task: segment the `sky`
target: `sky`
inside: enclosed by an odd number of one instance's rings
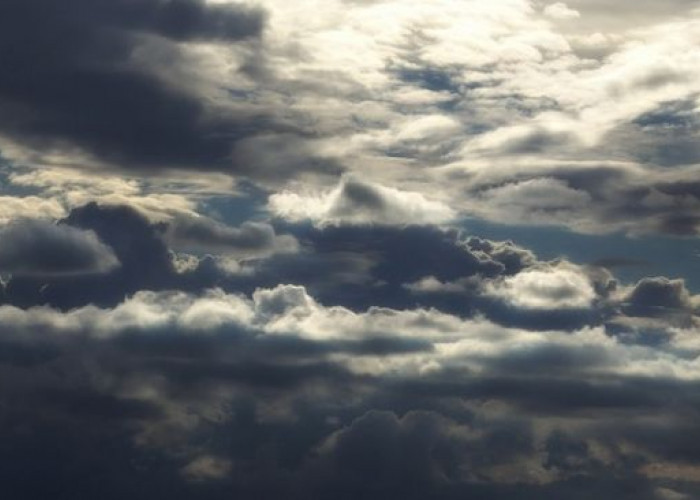
[[[436,499],[551,499],[678,500],[700,498],[700,50],[700,3],[696,0],[569,0],[565,3],[540,0],[1,0],[0,16],[0,496],[9,500],[60,499]]]

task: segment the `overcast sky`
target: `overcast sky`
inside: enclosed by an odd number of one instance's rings
[[[0,497],[10,500],[293,499],[545,499],[677,500],[700,498],[700,2],[695,0],[568,0],[249,0],[0,0]]]

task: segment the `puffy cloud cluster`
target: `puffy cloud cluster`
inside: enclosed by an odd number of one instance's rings
[[[0,4],[0,371],[0,495],[4,498],[263,499],[675,499],[700,497],[700,448],[697,443],[700,372],[700,299],[692,279],[695,255],[671,263],[680,254],[667,245],[690,248],[700,229],[699,11],[695,1],[517,0],[230,1],[226,0],[3,0]],[[574,246],[583,240],[602,243],[590,256]],[[464,226],[502,235],[494,238],[464,234]],[[532,250],[512,242],[529,232]],[[606,270],[642,259],[649,265]],[[631,245],[650,246],[623,256]]]
[[[240,256],[261,256],[269,253],[282,252],[293,252],[297,250],[297,241],[290,235],[277,236],[273,227],[267,223],[246,221],[238,229],[205,217],[178,217],[169,223],[167,238],[174,248],[194,251],[229,254]]]
[[[87,159],[129,167],[191,165],[203,162],[221,162],[230,150],[229,141],[214,137],[241,127],[238,119],[213,115],[198,95],[159,70],[161,58],[186,59],[179,43],[203,41],[234,43],[259,36],[263,28],[264,16],[260,10],[238,5],[210,5],[201,0],[91,2],[73,2],[68,9],[43,0],[11,1],[3,3],[0,13],[2,38],[0,48],[9,75],[0,88],[0,99],[6,111],[0,124],[0,131],[11,149],[18,147],[46,153],[49,161],[64,164],[66,157],[79,162]]]
[[[362,312],[317,303],[301,286],[282,285],[257,291],[249,297],[213,290],[196,295],[179,292],[140,292],[110,309],[85,306],[65,313],[48,307],[0,307],[3,341],[1,393],[8,406],[4,413],[2,461],[32,473],[59,468],[38,485],[25,474],[11,475],[3,487],[9,492],[37,495],[66,477],[59,464],[67,459],[76,469],[97,468],[109,482],[86,481],[91,491],[110,491],[146,499],[141,488],[147,478],[156,490],[219,499],[224,492],[272,499],[288,488],[300,495],[357,495],[375,499],[388,493],[445,498],[479,493],[491,498],[508,498],[516,489],[530,499],[596,493],[607,498],[635,484],[626,498],[654,498],[659,487],[693,495],[696,491],[697,450],[692,442],[676,442],[680,432],[695,432],[695,414],[680,411],[696,403],[698,344],[687,343],[698,327],[671,330],[663,345],[651,345],[607,332],[604,325],[572,331],[530,330],[500,326],[484,319],[464,319],[432,309],[398,310],[374,307]],[[90,450],[97,443],[114,439],[119,446],[97,460]],[[39,439],[52,444],[53,453],[38,460],[29,453]],[[32,431],[18,432],[20,424]]]
[[[394,225],[423,224],[438,224],[447,222],[455,217],[455,212],[441,202],[429,200],[420,193],[408,192],[361,181],[353,178],[344,178],[335,189],[319,195],[284,192],[275,194],[270,197],[269,206],[272,214],[295,222],[309,220],[320,226],[335,225],[360,225],[379,224]]]
[[[293,220],[310,219],[319,224],[366,223],[444,222],[463,215],[521,224],[560,224],[579,232],[696,234],[698,203],[691,187],[697,173],[698,89],[695,77],[697,14],[692,2],[679,1],[666,8],[649,2],[619,2],[614,6],[586,0],[550,3],[515,0],[422,3],[409,0],[370,2],[297,2],[293,7],[276,0],[264,0],[254,6],[227,2],[177,1],[122,2],[103,8],[91,1],[74,6],[72,15],[56,12],[44,1],[7,2],[2,13],[8,56],[13,75],[0,90],[0,98],[8,110],[0,127],[4,156],[27,165],[98,166],[161,174],[165,168],[233,174],[250,179],[271,191],[271,211]],[[183,201],[151,194],[136,201],[149,211]],[[63,30],[74,32],[72,39],[52,35]],[[339,179],[336,189],[323,189]]]
[[[0,395],[4,402],[1,459],[13,472],[3,487],[8,494],[37,498],[88,468],[99,473],[84,486],[96,495],[108,492],[145,499],[151,490],[177,497],[222,498],[233,493],[246,498],[277,498],[287,490],[299,496],[446,498],[466,496],[552,498],[582,494],[609,497],[629,487],[629,498],[657,498],[660,490],[695,495],[696,448],[675,442],[680,433],[694,432],[695,417],[682,409],[692,407],[698,379],[698,301],[679,279],[647,278],[632,286],[619,285],[607,271],[562,260],[546,262],[511,242],[498,242],[428,226],[289,226],[290,236],[303,243],[294,253],[274,250],[277,233],[258,222],[231,228],[208,218],[151,222],[133,208],[90,204],[73,210],[59,225],[33,221],[24,228],[33,238],[46,237],[36,248],[86,247],[81,251],[107,250],[121,265],[103,274],[61,273],[12,277],[4,286],[0,317]],[[194,256],[190,266],[178,267],[178,257],[168,246],[189,243],[239,257],[248,270],[231,274],[211,255]],[[108,442],[112,453],[95,458],[95,447]],[[40,458],[33,451],[50,444],[54,453]],[[24,479],[34,474],[45,474],[41,484]],[[18,245],[24,240],[12,237],[2,243]]]
[[[81,230],[65,225],[57,225],[46,222],[27,219],[28,220],[18,220],[0,229],[0,272],[23,275],[56,276],[56,275],[90,273],[104,273],[118,266],[119,262],[111,249],[100,241],[94,232]]]
[[[565,268],[563,269],[531,269],[505,279],[492,287],[492,293],[503,298],[514,306],[526,309],[585,309],[591,306],[593,301],[596,297],[596,293],[592,285],[585,275]]]

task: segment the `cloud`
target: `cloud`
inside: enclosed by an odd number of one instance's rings
[[[540,221],[555,222],[561,223],[575,213],[590,204],[591,198],[586,192],[573,189],[562,182],[554,179],[539,178],[510,184],[485,190],[479,194],[487,210],[492,210],[491,217],[507,221],[536,224]]]
[[[546,17],[550,17],[556,20],[562,20],[575,19],[580,17],[580,13],[576,10],[569,8],[565,3],[558,2],[547,5],[543,11]]]
[[[695,51],[683,50],[693,44],[696,21],[686,0],[664,8],[646,2],[639,9],[624,1],[615,7],[588,0],[540,5],[518,0],[491,4],[442,2],[428,7],[414,2],[333,2],[288,6],[273,0],[260,2],[260,9],[228,2],[146,2],[138,7],[122,2],[97,11],[91,2],[69,21],[59,14],[50,26],[35,18],[43,3],[35,9],[8,3],[6,19],[14,19],[4,32],[28,54],[15,50],[11,60],[19,68],[5,84],[4,99],[14,103],[6,114],[3,153],[26,164],[93,165],[130,168],[132,172],[164,172],[163,167],[236,173],[272,190],[271,205],[278,214],[297,219],[316,218],[318,224],[353,223],[401,223],[408,218],[441,223],[463,215],[499,220],[507,210],[518,212],[504,198],[525,196],[522,217],[508,216],[513,224],[562,224],[578,232],[657,232],[695,234],[697,207],[685,197],[672,195],[664,206],[650,207],[640,190],[676,181],[677,173],[656,168],[661,165],[690,167],[697,156],[693,116],[697,91],[692,76],[697,63]],[[615,168],[617,183],[592,190],[573,186],[564,179],[573,169],[592,170]],[[463,170],[503,178],[486,192],[453,172]],[[69,23],[75,37],[60,44],[47,42],[52,32]],[[542,14],[569,17],[582,13],[576,23],[550,22]],[[382,211],[370,202],[369,190],[393,208]],[[141,203],[152,212],[163,199],[154,194]],[[45,37],[22,38],[33,26],[41,27]],[[341,175],[347,176],[335,190],[322,190]],[[671,12],[688,12],[687,19],[671,21]],[[546,205],[556,193],[561,211]],[[539,207],[537,192],[551,192]],[[347,190],[365,188],[360,200]],[[66,84],[41,86],[37,82],[49,80]],[[394,189],[406,196],[384,192],[379,188]],[[539,173],[523,179],[525,170]],[[405,205],[421,207],[414,214]],[[613,17],[627,20],[609,24]],[[79,90],[90,81],[90,91]],[[292,188],[279,192],[291,180]]]
[[[336,225],[359,225],[378,224],[397,225],[439,223],[450,221],[455,215],[449,207],[439,202],[430,200],[418,193],[407,192],[361,181],[353,178],[344,178],[336,188],[321,195],[307,195],[290,192],[277,193],[270,197],[269,206],[273,214],[292,221],[310,220],[319,226]]]
[[[571,269],[559,268],[541,269],[535,268],[529,269],[491,285],[490,293],[501,297],[515,307],[527,309],[585,309],[591,307],[593,302],[597,295],[591,283],[586,275]]]
[[[233,178],[222,174],[200,173],[195,177],[182,172],[164,172],[160,177],[150,177],[136,174],[124,175],[97,168],[85,169],[52,167],[32,168],[13,165],[2,172],[7,174],[8,191],[17,191],[16,197],[6,197],[7,203],[35,205],[37,209],[28,213],[35,217],[63,218],[71,209],[93,202],[103,205],[129,205],[154,221],[170,220],[177,215],[193,215],[196,211],[197,200],[204,196],[229,195],[236,193]],[[35,196],[19,196],[30,191]]]
[[[653,317],[657,316],[678,317],[686,317],[698,308],[698,300],[689,293],[683,279],[671,279],[664,277],[651,277],[640,280],[622,298],[626,313],[632,316]]]
[[[47,307],[0,307],[4,351],[14,355],[0,358],[0,395],[13,403],[4,417],[33,429],[30,434],[3,430],[4,454],[16,450],[15,463],[33,471],[67,459],[81,470],[89,463],[103,471],[124,461],[135,465],[109,477],[108,487],[142,497],[140,475],[156,468],[162,472],[148,481],[159,491],[184,489],[214,499],[223,491],[272,498],[291,484],[304,495],[317,491],[376,497],[389,491],[420,497],[429,493],[445,499],[480,491],[494,498],[509,498],[516,487],[531,498],[554,497],[565,492],[598,489],[606,494],[631,480],[640,488],[635,495],[657,488],[677,470],[691,466],[696,449],[691,442],[682,447],[667,443],[670,437],[696,428],[692,415],[684,416],[677,409],[696,402],[698,369],[672,336],[667,346],[622,343],[599,327],[572,331],[532,331],[502,327],[482,319],[466,320],[430,309],[402,310],[373,308],[360,312],[322,305],[299,286],[283,285],[247,296],[212,290],[199,295],[171,291],[141,292],[110,309],[87,306],[64,312]],[[33,462],[22,450],[36,439],[54,444],[55,454]],[[114,438],[121,446],[111,454],[95,455],[89,443]],[[18,474],[5,487],[33,490]],[[44,476],[49,485],[59,484],[62,474]],[[693,485],[674,483],[679,491],[693,491]],[[90,485],[94,491],[103,491],[104,481]],[[656,414],[652,422],[640,415]],[[408,337],[424,342],[410,345]]]
[[[6,286],[6,300],[12,303],[25,305],[46,303],[70,308],[88,304],[114,304],[122,300],[124,296],[145,289],[164,289],[176,286],[178,275],[170,252],[157,230],[142,214],[129,206],[102,206],[92,203],[72,210],[59,225],[68,234],[89,234],[106,245],[119,262],[119,267],[105,270],[104,275],[56,275],[51,277],[26,275],[13,276]],[[41,253],[43,247],[32,245],[32,251]]]
[[[58,225],[39,220],[24,219],[15,221],[0,229],[0,272],[28,276],[54,276],[105,273],[119,266],[119,262],[112,249],[99,240],[94,232],[81,230],[64,225]]]
[[[17,197],[11,196],[0,196],[0,223],[6,224],[18,219],[47,217],[54,218],[59,218],[65,215],[65,210],[57,201],[36,196]]]
[[[232,465],[229,460],[213,456],[206,455],[198,457],[184,467],[181,471],[183,475],[191,480],[197,481],[217,479],[225,478],[230,473]]]
[[[167,54],[173,65],[184,60],[179,43],[216,42],[233,43],[260,36],[264,23],[264,14],[258,9],[232,4],[211,5],[201,0],[145,1],[136,3],[127,1],[80,1],[59,9],[50,1],[32,0],[28,2],[6,1],[0,9],[0,53],[10,76],[0,84],[0,101],[6,110],[0,123],[0,132],[12,141],[37,153],[45,153],[47,159],[61,151],[64,156],[91,156],[94,161],[127,167],[195,166],[226,163],[233,139],[245,135],[240,119],[213,112],[202,97],[158,72],[158,60]]]
[[[179,250],[219,253],[243,257],[262,257],[277,252],[295,252],[298,248],[298,243],[294,237],[289,235],[276,235],[273,227],[265,223],[247,221],[238,228],[231,227],[206,217],[188,217],[180,216],[169,222],[166,237],[172,247]]]
[[[693,0],[656,1],[402,0],[367,1],[79,0],[59,5],[47,0],[7,0],[0,4],[0,109],[0,461],[3,465],[0,492],[6,498],[258,499],[357,498],[455,499],[700,498],[698,433],[700,297],[687,276],[669,273],[700,229],[698,12]],[[599,242],[605,256],[637,234],[640,254],[659,276],[646,278],[630,259],[603,259],[584,267],[565,257],[579,241]],[[463,234],[463,226],[533,241],[526,227],[548,225],[540,256],[516,243]]]

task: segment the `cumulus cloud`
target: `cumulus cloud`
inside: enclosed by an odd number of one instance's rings
[[[34,209],[25,216],[60,218],[72,209],[94,202],[104,205],[129,205],[154,221],[169,220],[176,216],[193,216],[197,211],[197,201],[204,197],[237,194],[234,180],[225,174],[201,173],[194,175],[174,171],[164,172],[157,178],[137,174],[123,175],[97,168],[86,169],[53,167],[35,168],[14,166],[2,169],[7,176],[8,190],[17,192],[17,196],[5,198],[7,203],[27,205]],[[34,192],[35,196],[19,196],[23,192]]]
[[[309,220],[320,226],[348,224],[353,225],[380,224],[399,225],[432,223],[437,224],[451,220],[456,215],[449,207],[438,201],[433,201],[418,193],[402,191],[396,189],[362,181],[354,178],[344,178],[335,189],[319,195],[284,192],[275,194],[270,197],[269,206],[272,213],[280,217],[293,221]]]
[[[659,499],[700,497],[699,424],[700,296],[675,256],[700,233],[700,87],[697,80],[699,13],[693,0],[652,1],[408,0],[359,1],[97,0],[6,0],[0,4],[0,109],[0,456],[2,497],[24,499],[65,497],[201,500],[305,498]],[[602,242],[592,266],[571,261],[579,241]],[[462,233],[469,226],[521,242],[552,235],[529,250],[516,243]],[[639,254],[619,259],[630,236],[638,236]],[[649,266],[623,267],[639,258]]]
[[[58,45],[42,37],[15,45],[26,48],[28,56],[13,52],[14,78],[6,83],[4,100],[14,102],[5,127],[3,153],[27,163],[102,164],[153,172],[152,166],[234,172],[274,190],[271,207],[291,218],[371,220],[371,198],[398,198],[387,193],[359,200],[341,187],[335,190],[340,206],[334,215],[332,196],[321,188],[343,173],[350,174],[349,190],[358,182],[423,197],[388,203],[403,206],[377,217],[392,224],[412,216],[423,221],[446,221],[462,213],[499,221],[509,191],[532,192],[521,218],[510,217],[515,224],[562,224],[581,232],[608,231],[696,233],[695,205],[685,197],[671,195],[664,206],[651,207],[638,191],[641,178],[654,178],[654,184],[644,186],[649,192],[677,175],[656,166],[697,164],[696,131],[692,118],[697,92],[693,77],[698,54],[683,48],[693,46],[697,25],[691,2],[681,1],[664,8],[646,1],[640,8],[623,1],[613,6],[590,0],[536,4],[524,1],[439,3],[428,6],[411,1],[305,4],[291,6],[273,0],[260,2],[260,9],[228,2],[147,2],[139,9],[122,2],[99,14],[92,3],[71,18],[77,42]],[[597,162],[620,169],[616,186],[592,191],[558,183],[573,165],[582,170]],[[34,17],[39,8],[22,8],[15,2],[6,6],[7,33],[29,33],[34,25],[47,34],[70,22],[59,14],[50,26]],[[509,172],[490,197],[464,177],[434,175],[465,168],[485,174]],[[567,205],[560,210],[537,205],[535,190],[538,185]],[[508,166],[515,161],[517,170],[551,166],[551,173],[525,180]],[[56,100],[38,81],[62,81],[66,95]],[[137,88],[113,108],[100,95],[120,95],[129,84]],[[113,116],[109,131],[84,110],[102,109],[100,116]],[[85,70],[99,92],[77,91]],[[279,191],[290,180],[309,187],[312,196],[300,190]],[[164,200],[154,195],[141,203],[152,211]],[[103,71],[99,61],[109,61],[118,74]],[[687,12],[686,19],[671,21],[673,12]],[[128,128],[150,123],[146,133]],[[677,118],[658,121],[663,110]],[[149,96],[145,105],[132,96]],[[405,203],[423,208],[406,211]],[[54,65],[27,62],[51,60]]]
[[[649,277],[641,280],[632,287],[621,297],[626,313],[631,316],[654,317],[667,317],[686,318],[694,313],[700,304],[698,298],[691,295],[682,279],[671,279],[664,277]]]
[[[481,490],[496,498],[508,498],[515,486],[533,498],[580,490],[583,476],[589,489],[607,494],[627,481],[639,483],[638,492],[654,491],[673,477],[672,467],[692,468],[694,445],[681,449],[665,441],[683,429],[694,430],[694,419],[677,414],[678,407],[693,403],[699,372],[687,353],[697,353],[699,346],[686,343],[686,332],[658,346],[619,340],[600,327],[572,331],[533,331],[503,327],[482,319],[466,320],[430,309],[401,310],[374,308],[359,312],[321,305],[300,286],[283,285],[259,290],[250,297],[213,290],[197,295],[174,292],[140,292],[112,308],[85,307],[65,312],[46,307],[23,309],[1,305],[3,344],[1,394],[15,403],[5,418],[20,419],[47,440],[69,435],[73,464],[107,468],[128,457],[140,466],[121,473],[116,491],[129,491],[141,471],[157,467],[169,480],[155,479],[159,491],[181,488],[219,499],[218,489],[272,498],[291,484],[304,494],[317,490],[375,497],[379,490],[445,498]],[[104,458],[90,454],[89,442],[117,434],[124,447]],[[14,458],[30,470],[68,457],[68,448],[58,442],[53,456],[38,464],[21,453]],[[5,444],[15,450],[31,443],[34,433],[3,432]],[[31,487],[19,475],[9,483],[13,489]],[[694,491],[692,483],[672,483],[682,491]],[[90,434],[88,441],[75,441],[79,429]],[[650,411],[658,417],[652,421],[639,416]]]
[[[128,167],[141,166],[194,166],[198,164],[223,162],[230,151],[230,139],[221,137],[240,128],[239,120],[233,117],[212,116],[199,95],[153,70],[161,56],[167,54],[173,63],[184,58],[178,43],[217,42],[234,43],[259,36],[262,30],[264,15],[259,9],[233,4],[214,5],[198,0],[127,2],[75,2],[68,9],[59,9],[51,2],[33,0],[29,2],[6,1],[0,10],[0,48],[11,76],[0,86],[0,100],[7,111],[0,123],[0,132],[12,141],[30,150],[61,158],[90,155],[96,161]]]
[[[565,3],[557,2],[547,5],[543,11],[545,15],[554,19],[560,19],[564,20],[569,19],[575,19],[580,17],[580,13],[576,10],[569,8]]]
[[[289,235],[276,235],[273,227],[265,223],[247,221],[238,228],[231,227],[206,217],[186,217],[180,216],[169,222],[166,236],[173,248],[184,250],[228,254],[241,257],[262,257],[277,252],[295,252],[298,248],[298,243],[294,237]]]
[[[0,229],[0,270],[5,273],[22,275],[51,276],[72,275],[90,273],[105,273],[119,266],[119,262],[112,249],[99,240],[94,232],[81,230],[65,225],[58,225],[39,220],[26,219],[13,222]]]
[[[567,308],[574,309],[591,307],[593,301],[597,295],[590,281],[586,275],[580,272],[563,267],[561,268],[529,269],[491,285],[490,292],[495,295],[501,297],[514,306],[526,309],[554,309]]]

